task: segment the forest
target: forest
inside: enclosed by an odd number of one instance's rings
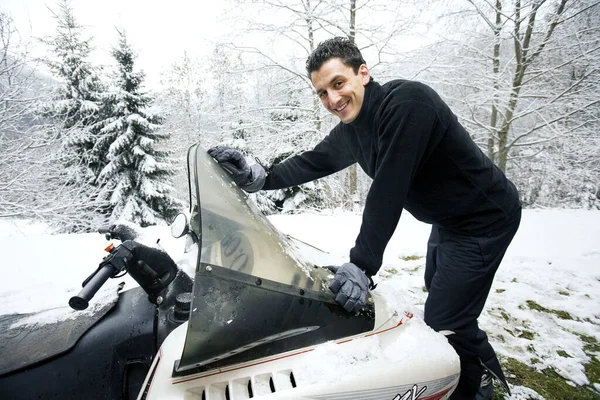
[[[394,79],[418,80],[436,89],[487,156],[517,185],[524,208],[600,208],[600,0],[230,0],[221,21],[230,31],[214,40],[210,55],[199,57],[190,49],[179,56],[161,74],[160,85],[148,87],[139,54],[129,35],[134,27],[116,26],[110,65],[100,65],[94,59],[94,39],[77,19],[77,9],[65,0],[47,6],[55,21],[54,34],[42,39],[25,39],[9,12],[0,11],[0,218],[41,219],[62,232],[86,232],[108,221],[125,220],[144,226],[169,223],[177,213],[185,210],[187,199],[185,160],[187,148],[198,141],[205,149],[217,144],[232,146],[263,165],[273,165],[313,147],[338,123],[322,106],[305,71],[305,59],[321,41],[334,36],[349,37],[361,50],[374,79],[381,83]],[[354,166],[335,175],[291,189],[260,192],[251,196],[263,212],[269,214],[326,209],[360,210],[368,192],[371,179]],[[44,57],[32,55],[32,41],[46,49]]]

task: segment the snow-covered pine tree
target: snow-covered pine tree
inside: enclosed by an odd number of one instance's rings
[[[162,129],[170,132],[170,138],[164,145],[171,153],[171,158],[176,168],[176,174],[173,178],[173,184],[177,193],[183,193],[187,191],[188,183],[186,166],[187,152],[190,145],[206,139],[206,118],[208,106],[205,67],[199,58],[190,56],[185,50],[182,56],[173,61],[170,67],[161,73],[161,89],[157,93],[153,103],[153,109],[159,109],[162,119]]]
[[[99,123],[101,136],[96,145],[95,151],[100,154],[105,150],[108,163],[100,173],[99,180],[107,185],[105,196],[109,199],[111,211],[111,220],[127,220],[143,226],[154,225],[164,221],[170,221],[182,208],[182,203],[172,195],[173,189],[169,182],[174,173],[174,169],[168,159],[169,152],[157,149],[158,141],[169,139],[169,134],[160,131],[160,117],[147,114],[146,110],[153,99],[142,90],[144,76],[143,72],[134,70],[135,61],[137,56],[128,42],[125,31],[118,31],[118,46],[113,49],[112,54],[116,60],[118,70],[115,75],[115,90],[110,96],[112,115]]]
[[[47,46],[47,56],[40,59],[50,70],[54,79],[51,85],[52,91],[48,101],[41,101],[36,111],[41,123],[38,129],[45,132],[48,153],[53,155],[51,164],[45,168],[45,178],[42,184],[37,190],[45,193],[57,203],[51,209],[56,211],[46,214],[50,223],[57,226],[60,230],[69,232],[86,231],[97,228],[104,220],[102,205],[98,201],[99,188],[95,185],[97,176],[102,166],[99,160],[92,152],[98,133],[95,129],[95,125],[103,116],[102,99],[107,88],[101,77],[101,70],[90,61],[92,49],[91,38],[84,38],[84,29],[76,20],[73,9],[67,0],[59,0],[55,11],[51,11],[56,22],[55,34],[40,41]]]
[[[60,84],[52,101],[42,105],[41,114],[52,121],[54,131],[62,135],[64,162],[69,179],[72,183],[93,184],[102,166],[99,159],[93,155],[91,151],[95,144],[97,133],[94,129],[94,124],[103,118],[102,111],[102,98],[107,89],[100,78],[100,69],[91,64],[90,55],[92,50],[91,39],[83,38],[83,27],[76,21],[72,6],[65,0],[58,2],[58,12],[52,12],[57,23],[55,36],[41,41],[50,48],[49,55],[43,60]]]
[[[306,138],[311,136],[310,132],[311,126],[311,115],[305,111],[300,99],[301,95],[298,91],[288,88],[283,103],[275,106],[268,116],[267,131],[268,136],[278,139],[263,144],[268,150],[268,155],[265,155],[265,164],[272,165],[280,163],[315,146]],[[272,212],[292,213],[299,209],[320,208],[324,205],[323,196],[323,182],[318,180],[290,188],[260,192],[257,196],[257,203],[261,204],[265,203],[273,206]]]

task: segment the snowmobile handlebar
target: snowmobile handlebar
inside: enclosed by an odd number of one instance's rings
[[[69,301],[69,306],[75,310],[83,310],[87,308],[89,304],[89,302],[100,288],[109,278],[113,276],[114,272],[113,268],[108,265],[100,268],[96,271],[85,281],[82,289],[78,295],[72,297]]]
[[[134,242],[129,241],[114,248],[112,245],[107,248],[109,255],[105,257],[98,267],[82,284],[82,289],[78,295],[70,298],[69,305],[75,310],[83,310],[87,308],[90,301],[96,293],[109,278],[116,277],[120,273],[127,270],[130,263],[133,259],[132,247]]]

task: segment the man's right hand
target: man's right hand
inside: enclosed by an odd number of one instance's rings
[[[249,192],[255,192],[261,189],[264,184],[266,175],[264,169],[259,164],[249,166],[244,157],[240,152],[234,149],[223,146],[216,146],[208,149],[208,154],[216,160],[219,164],[230,176],[235,183],[243,189]]]

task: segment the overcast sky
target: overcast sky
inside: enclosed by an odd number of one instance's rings
[[[161,70],[172,64],[173,60],[183,55],[184,49],[189,55],[209,54],[212,49],[212,44],[226,29],[226,24],[219,23],[224,12],[223,1],[195,1],[173,0],[168,1],[148,0],[106,0],[100,1],[70,0],[77,21],[84,26],[87,37],[93,37],[94,53],[94,61],[102,64],[111,63],[110,50],[116,43],[116,27],[124,27],[133,46],[139,54],[138,66],[146,72],[147,76],[146,86],[154,86],[158,84]],[[12,16],[21,35],[25,39],[31,37],[42,37],[54,34],[56,23],[49,8],[54,11],[58,10],[57,2],[44,0],[1,0],[0,9]],[[36,56],[41,49],[38,45]]]

